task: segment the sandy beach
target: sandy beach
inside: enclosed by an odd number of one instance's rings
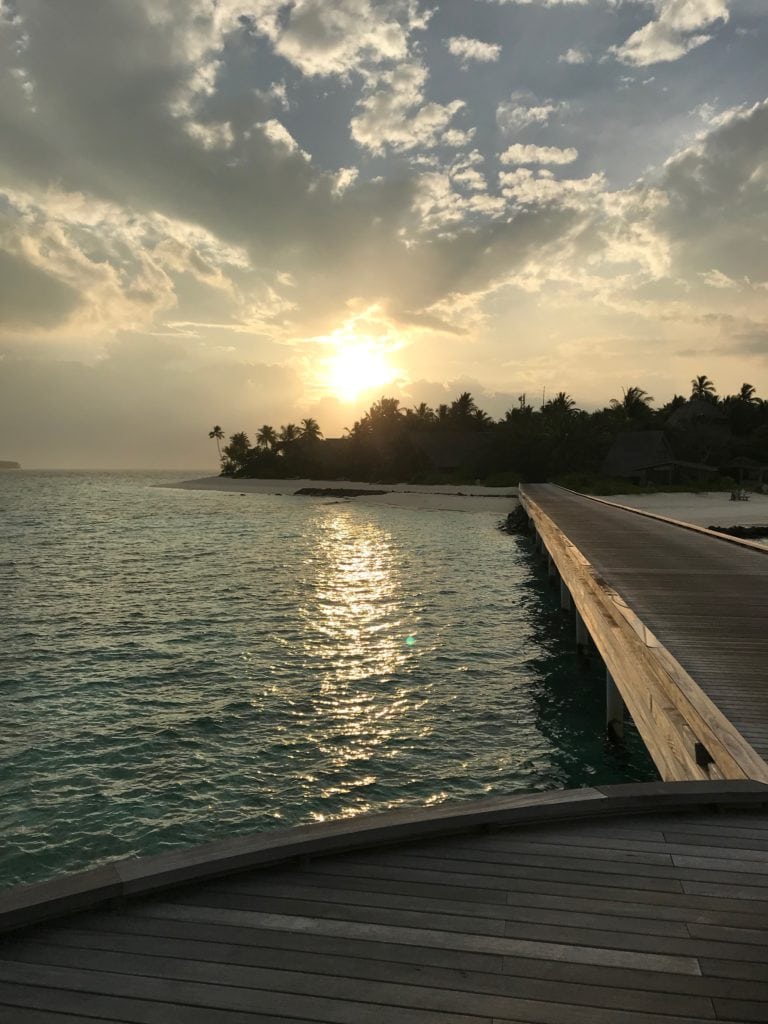
[[[386,490],[385,494],[368,493],[352,498],[327,497],[323,500],[336,502],[349,500],[365,504],[441,510],[476,512],[496,512],[503,516],[515,506],[517,499],[517,488],[493,488],[474,485],[453,485],[375,484],[351,481],[235,479],[213,476],[182,482],[171,486],[178,489],[216,491],[240,495],[257,494],[294,495],[300,488],[347,488],[371,492]],[[643,495],[613,495],[604,499],[613,502],[704,527],[713,526],[759,525],[768,527],[768,495],[752,493],[748,501],[731,501],[729,492],[703,492],[699,493],[671,493]]]
[[[353,498],[329,496],[321,499],[329,502],[350,501],[360,503],[418,509],[475,512],[494,512],[503,517],[517,505],[517,488],[494,488],[471,485],[370,484],[365,482],[300,479],[275,480],[255,479],[236,479],[214,476],[181,482],[172,486],[177,489],[217,491],[241,495],[255,494],[294,495],[297,490],[305,488],[346,488],[370,492]],[[376,495],[375,491],[387,491]]]
[[[707,527],[711,526],[726,527],[741,525],[768,526],[768,496],[760,493],[751,493],[748,501],[731,501],[729,492],[704,492],[700,493],[674,493],[642,495],[615,495],[605,498],[609,501],[692,524]]]

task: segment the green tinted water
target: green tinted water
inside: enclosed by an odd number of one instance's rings
[[[7,527],[0,556],[0,581],[7,609],[2,621],[4,741],[0,758],[0,885],[86,868],[112,857],[149,853],[240,833],[390,808],[505,793],[652,778],[654,769],[634,732],[620,751],[605,744],[603,667],[580,665],[573,652],[573,623],[562,612],[530,545],[497,532],[497,514],[421,511],[284,496],[236,495],[156,488],[175,477],[159,474],[20,473],[0,476],[0,512]]]

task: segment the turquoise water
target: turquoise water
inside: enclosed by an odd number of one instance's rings
[[[498,514],[421,511],[278,495],[237,495],[157,488],[189,474],[45,473],[0,474],[0,516],[5,527],[0,560],[3,730],[0,769],[0,886],[82,869],[114,857],[149,853],[240,833],[391,808],[506,793],[655,777],[636,734],[620,752],[603,741],[603,676],[599,665],[581,669],[572,651],[572,624],[560,610],[529,544],[497,532]]]

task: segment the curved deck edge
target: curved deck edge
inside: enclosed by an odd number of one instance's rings
[[[305,858],[356,851],[368,848],[471,832],[598,817],[691,810],[705,805],[726,808],[768,806],[768,785],[750,780],[639,783],[519,794],[427,808],[411,808],[243,836],[147,857],[118,860],[91,870],[29,885],[18,885],[0,893],[0,934],[43,921],[132,899],[258,867],[270,867]]]

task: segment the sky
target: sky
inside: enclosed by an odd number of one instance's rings
[[[603,406],[629,386],[641,386],[661,404],[705,373],[725,395],[747,381],[768,397],[768,5],[765,0],[52,0],[0,0],[0,457],[31,467],[215,468],[214,423],[228,434],[315,417],[327,436],[339,436],[375,398],[392,394],[405,405],[446,402],[467,389],[496,418],[525,394],[534,405],[562,389],[586,410]]]

